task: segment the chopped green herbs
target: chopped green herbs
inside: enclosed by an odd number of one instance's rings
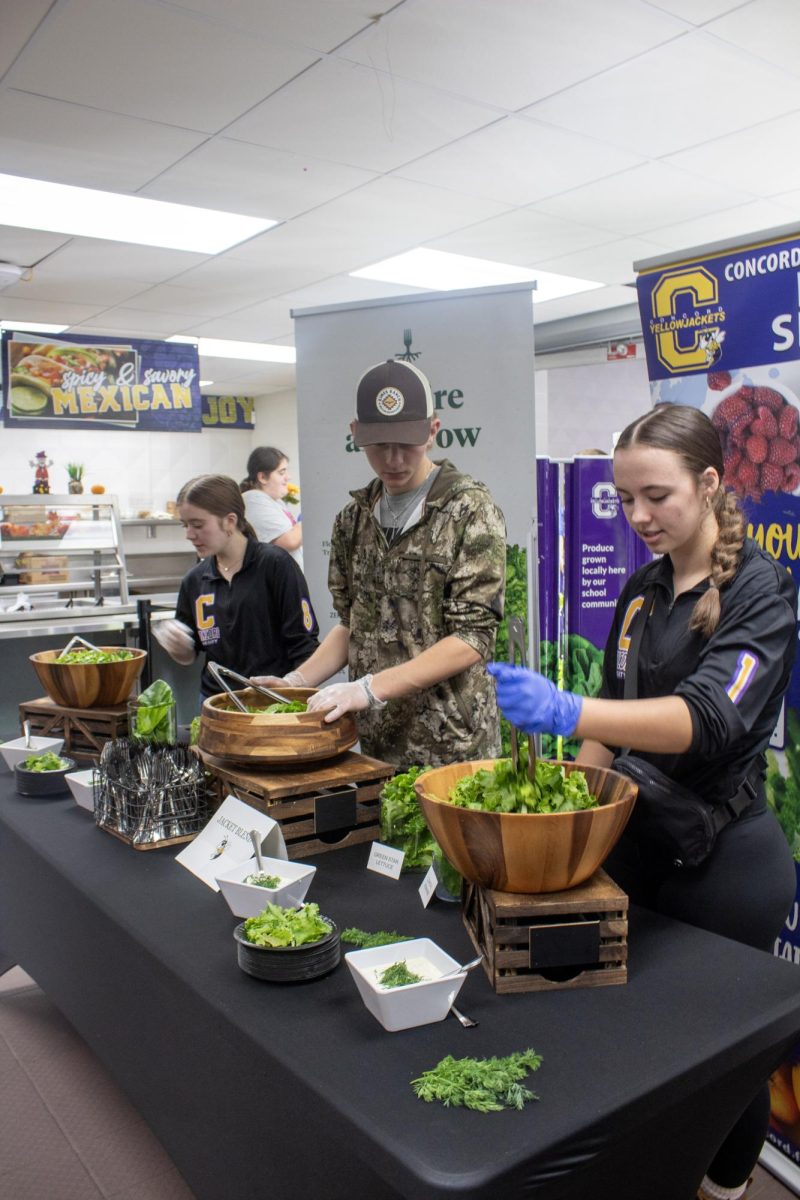
[[[298,946],[318,941],[330,934],[331,928],[330,923],[319,915],[319,906],[313,902],[297,910],[285,909],[271,903],[259,914],[244,921],[243,937],[252,944],[268,947],[279,947]]]
[[[279,887],[281,883],[281,878],[275,875],[271,875],[264,873],[256,873],[246,876],[243,883],[273,890]]]
[[[369,948],[411,940],[413,935],[402,935],[394,931],[379,931],[371,933],[354,927],[349,927],[342,931],[340,937],[343,942],[355,945],[361,948]]]
[[[500,1111],[506,1108],[521,1110],[527,1101],[539,1098],[520,1082],[528,1073],[537,1070],[541,1064],[541,1056],[531,1049],[501,1058],[476,1059],[472,1058],[455,1059],[449,1055],[443,1059],[433,1068],[425,1072],[411,1084],[418,1098],[427,1102],[438,1101],[448,1107],[466,1107],[482,1112]]]
[[[506,813],[561,813],[597,807],[597,799],[589,793],[584,772],[572,769],[568,774],[561,765],[537,759],[534,781],[529,779],[526,772],[526,749],[521,745],[519,754],[520,764],[519,772],[515,772],[510,759],[500,759],[492,770],[482,768],[473,775],[460,778],[451,791],[449,799],[454,805],[467,808]]]
[[[69,762],[53,752],[49,751],[41,755],[31,755],[22,764],[24,769],[35,772],[44,772],[62,770],[70,765]]]
[[[79,664],[102,664],[126,660],[135,656],[131,650],[108,651],[84,649],[82,650],[63,651],[54,661],[60,664],[68,664],[72,665]]]
[[[423,977],[409,970],[405,960],[400,960],[381,970],[377,977],[379,985],[386,988],[393,988],[410,985],[421,981]]]

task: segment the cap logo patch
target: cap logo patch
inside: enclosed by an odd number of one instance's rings
[[[376,397],[376,407],[379,413],[384,416],[389,417],[395,416],[402,411],[405,402],[403,394],[395,387],[385,387],[379,391]]]

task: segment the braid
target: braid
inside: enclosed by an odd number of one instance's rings
[[[721,609],[720,589],[734,577],[738,569],[745,538],[745,525],[744,518],[735,494],[720,486],[713,497],[712,506],[719,528],[718,537],[711,551],[711,561],[710,588],[696,602],[688,628],[699,631],[704,637],[710,637],[719,624]]]

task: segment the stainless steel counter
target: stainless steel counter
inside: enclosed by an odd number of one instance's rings
[[[111,600],[101,606],[79,603],[67,608],[63,601],[55,605],[14,613],[0,612],[0,640],[33,637],[42,637],[120,631],[137,624],[137,601],[123,604]],[[176,591],[138,596],[138,600],[149,600],[152,606],[151,621],[159,621],[173,616],[177,597]]]

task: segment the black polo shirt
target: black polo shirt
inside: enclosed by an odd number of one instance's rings
[[[603,697],[622,699],[631,631],[641,618],[644,593],[655,583],[655,601],[640,644],[637,697],[644,698],[680,695],[689,707],[693,729],[692,744],[684,755],[664,755],[635,751],[714,803],[732,796],[761,752],[767,747],[779,715],[782,700],[789,683],[797,645],[797,590],[789,572],[748,537],[736,577],[721,589],[721,620],[710,639],[688,627],[694,605],[709,585],[707,579],[673,601],[673,570],[668,555],[639,569],[626,584],[617,604],[614,622],[605,650]]]
[[[194,631],[197,651],[205,653],[206,662],[201,679],[201,692],[204,697],[220,692],[208,671],[208,662],[216,662],[248,677],[268,674],[280,676],[304,662],[318,646],[318,625],[310,601],[307,583],[301,569],[288,553],[280,547],[248,540],[242,567],[229,582],[221,576],[214,556],[201,560],[182,580],[175,615]]]

